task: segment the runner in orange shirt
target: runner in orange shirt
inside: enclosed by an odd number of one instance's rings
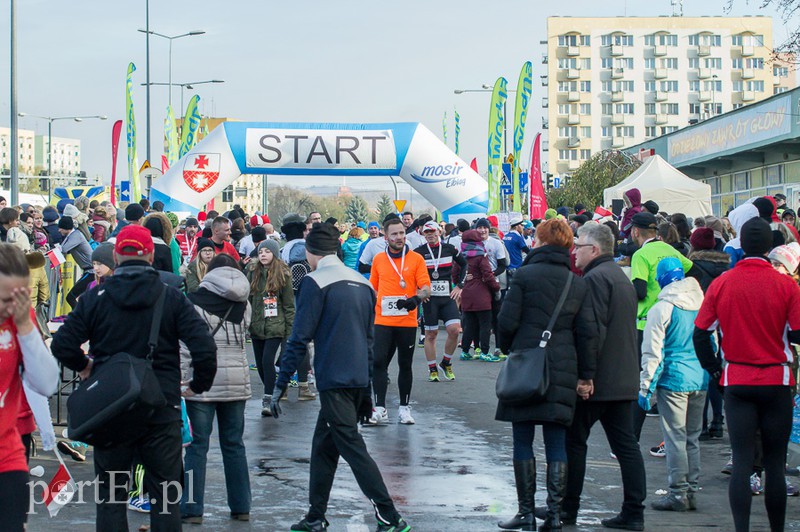
[[[406,247],[405,227],[399,218],[391,218],[384,223],[384,232],[388,245],[386,251],[375,256],[371,268],[370,281],[377,292],[376,312],[374,338],[374,359],[373,386],[376,396],[376,404],[369,424],[381,424],[389,422],[386,407],[386,395],[388,383],[388,366],[397,350],[399,367],[398,384],[400,395],[399,420],[400,424],[414,424],[409,403],[413,379],[412,366],[416,338],[417,320],[417,308],[422,301],[427,301],[430,296],[430,281],[424,257]]]

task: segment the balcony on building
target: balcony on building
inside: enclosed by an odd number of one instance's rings
[[[541,80],[541,83],[543,87],[547,87],[549,83],[548,80],[548,75],[542,75],[540,76]]]
[[[741,47],[741,55],[744,57],[749,57],[754,55],[754,46],[745,45]]]
[[[620,148],[624,147],[625,143],[625,141],[624,137],[619,136],[616,136],[612,137],[612,147],[615,148]]]
[[[755,97],[754,91],[748,90],[743,90],[745,91],[740,91],[740,97],[743,102],[747,102],[752,101],[756,98]]]
[[[624,75],[624,68],[612,68],[611,71],[611,78],[614,79],[618,79],[623,77]]]
[[[741,78],[744,79],[752,79],[754,76],[754,69],[750,68],[745,68],[741,69]]]
[[[548,64],[548,54],[544,53],[542,55],[542,61],[541,59],[542,64]]]
[[[569,91],[568,94],[568,98],[567,98],[569,102],[576,102],[580,100],[580,93],[576,91]]]
[[[659,102],[666,101],[668,96],[668,93],[664,91],[657,91],[654,93],[655,99],[655,101]]]
[[[579,78],[580,74],[580,70],[575,68],[571,68],[566,70],[566,78],[569,79],[575,79]]]
[[[611,101],[614,102],[621,102],[624,98],[624,93],[621,91],[612,91],[611,96]]]
[[[577,114],[571,114],[567,115],[567,123],[570,125],[575,125],[580,123],[580,116]]]
[[[571,137],[569,138],[568,139],[568,147],[571,148],[579,147],[581,142],[579,137]]]
[[[549,149],[549,141],[547,140],[543,140],[541,143],[541,147],[542,151],[548,151]]]
[[[698,71],[698,78],[701,79],[706,79],[712,76],[709,68],[699,68]]]
[[[565,46],[566,51],[566,55],[572,57],[580,55],[580,48],[577,46]]]
[[[620,125],[625,123],[625,115],[621,113],[616,113],[611,115],[611,124],[616,125]]]
[[[655,117],[655,123],[658,124],[666,124],[668,121],[668,116],[665,114],[656,114]]]
[[[573,160],[571,158],[568,162],[568,166],[569,170],[576,170],[580,167],[581,161],[577,160]]]
[[[667,47],[664,45],[656,45],[653,50],[654,54],[654,56],[659,57],[667,55]]]
[[[663,68],[656,68],[654,71],[654,75],[655,79],[663,79],[667,77],[667,69]]]
[[[708,45],[699,45],[698,48],[698,56],[701,57],[705,57],[710,55],[710,46]]]
[[[703,102],[711,100],[711,92],[709,91],[700,91],[696,94],[698,94],[698,100]]]
[[[773,85],[780,85],[782,80],[780,76],[773,76]]]
[[[689,124],[695,124],[699,122],[702,116],[698,113],[693,113],[689,115]]]
[[[621,45],[612,45],[609,47],[610,51],[610,55],[613,56],[622,56],[624,53],[624,47]]]
[[[549,99],[546,97],[545,96],[542,100],[542,108],[548,108],[549,106]]]

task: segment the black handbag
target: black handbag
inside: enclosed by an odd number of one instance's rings
[[[499,400],[510,405],[518,405],[536,403],[545,399],[549,385],[549,372],[547,354],[547,346],[552,334],[552,330],[563,306],[572,283],[573,276],[570,271],[563,290],[552,315],[537,347],[519,349],[511,352],[500,371],[496,383],[496,394]]]
[[[83,442],[101,448],[105,448],[133,441],[142,436],[144,426],[155,410],[168,404],[152,367],[152,360],[158,341],[159,328],[163,314],[166,288],[163,288],[155,303],[148,341],[149,352],[145,358],[122,352],[106,357],[95,359],[91,375],[69,397],[67,402],[68,420],[68,435],[70,439]]]

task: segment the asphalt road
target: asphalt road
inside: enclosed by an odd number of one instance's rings
[[[396,362],[392,366],[388,402],[391,425],[361,430],[401,513],[416,531],[497,531],[496,522],[515,514],[516,502],[511,461],[511,425],[495,421],[494,383],[501,364],[454,361],[455,382],[429,383],[421,347],[416,352],[412,405],[416,426],[397,425]],[[311,438],[318,410],[318,401],[296,402],[296,391],[292,389],[279,420],[260,417],[261,384],[254,370],[252,376],[254,397],[247,404],[245,436],[253,497],[250,523],[235,522],[229,519],[221,457],[215,434],[209,454],[203,526],[185,525],[185,530],[243,531],[285,531],[305,514],[306,506]],[[704,530],[733,530],[727,498],[728,477],[719,472],[729,457],[727,434],[723,440],[702,444],[703,471],[697,512],[678,513],[646,511],[646,529],[653,531]],[[599,423],[591,437],[585,490],[578,525],[565,530],[603,530],[599,520],[618,513],[622,499],[620,475]],[[334,531],[363,532],[376,528],[370,504],[361,493],[345,461],[340,461],[327,516]],[[94,528],[95,505],[72,502],[51,519],[43,505],[37,505],[27,528],[33,531],[88,530]],[[658,418],[647,418],[641,441],[648,480],[648,502],[656,498],[655,491],[667,486],[665,459],[651,457],[646,449],[662,441]],[[763,504],[763,496],[753,497],[752,530],[769,530]],[[59,466],[53,454],[40,451],[30,466],[42,465],[45,469],[44,480],[50,479]],[[75,480],[89,480],[94,476],[90,450],[86,463],[67,462]],[[800,496],[788,499],[787,530],[800,530]],[[540,487],[544,476],[544,448],[538,434],[536,445]],[[128,511],[131,531],[148,523],[148,515]],[[544,504],[545,491],[537,491],[537,503]]]

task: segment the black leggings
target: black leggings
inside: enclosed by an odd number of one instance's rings
[[[77,304],[77,300],[88,288],[91,283],[94,279],[94,273],[92,269],[85,271],[81,278],[75,283],[73,287],[67,295],[66,298],[67,303],[74,309]]]
[[[784,531],[786,507],[785,462],[788,442],[792,425],[792,398],[790,386],[728,386],[725,390],[725,408],[732,451],[733,469],[729,485],[729,500],[736,532],[748,532],[749,526],[752,496],[749,486],[749,478],[753,472],[757,430],[760,429],[763,449],[763,464],[765,475],[765,503],[771,530],[777,532]]]
[[[374,361],[373,386],[376,397],[376,406],[385,407],[388,382],[388,366],[397,350],[399,367],[398,382],[401,407],[409,404],[413,380],[413,373],[412,369],[414,349],[417,339],[417,327],[395,327],[380,325],[375,325],[374,338]]]
[[[492,310],[486,310],[484,311],[464,311],[463,316],[463,323],[464,327],[462,339],[462,350],[468,352],[473,342],[478,345],[483,353],[489,354],[489,348],[492,318]]]
[[[264,385],[264,394],[268,395],[272,394],[275,384],[276,377],[275,370],[276,355],[280,347],[283,340],[282,338],[273,338],[263,339],[252,338],[253,347],[255,360],[259,377]]]
[[[7,532],[19,532],[24,530],[24,526],[27,520],[27,514],[29,503],[29,489],[27,485],[29,476],[27,471],[12,471],[8,472],[0,473],[0,530]]]

